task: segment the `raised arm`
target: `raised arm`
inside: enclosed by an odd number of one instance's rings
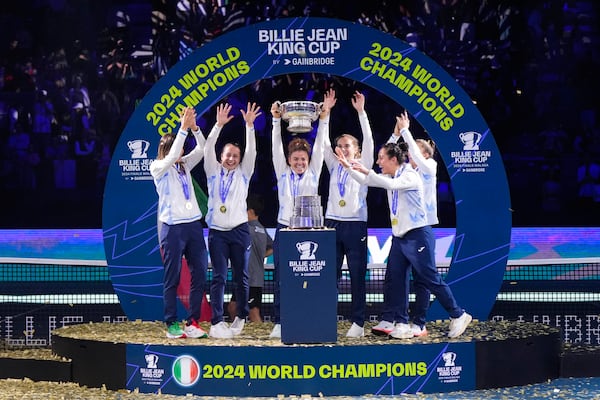
[[[180,117],[181,124],[174,140],[168,154],[162,159],[157,159],[152,162],[151,167],[151,173],[155,178],[162,175],[173,165],[180,159],[183,148],[187,135],[189,129],[196,125],[195,119],[196,115],[195,110],[191,107],[187,107],[182,110]]]
[[[273,165],[278,180],[287,165],[284,151],[281,130],[281,114],[278,101],[271,105],[272,123],[272,149]]]
[[[357,91],[356,91],[352,99],[352,105],[356,110],[359,118],[363,139],[361,149],[361,158],[362,162],[365,166],[372,167],[374,160],[374,142],[373,135],[367,115],[365,111],[365,98],[363,94]]]
[[[409,129],[409,118],[406,111],[396,118],[397,122],[396,124],[403,139],[407,143],[410,156],[419,168],[421,170],[425,173],[431,175],[436,175],[437,171],[437,163],[431,161],[423,156],[421,149],[416,142]]]
[[[411,168],[405,170],[398,178],[392,178],[388,176],[375,173],[373,170],[370,170],[366,176],[366,184],[370,186],[379,187],[390,190],[415,190],[419,188],[421,184],[421,179],[415,170]]]
[[[324,159],[324,148],[325,138],[329,138],[329,122],[331,109],[335,106],[337,100],[335,96],[335,92],[333,89],[329,89],[324,95],[324,99],[319,118],[319,121],[317,133],[313,147],[310,164],[311,168],[317,175],[321,169]]]
[[[207,173],[211,173],[216,170],[219,164],[217,159],[215,146],[218,138],[223,126],[229,122],[234,117],[229,114],[232,108],[231,104],[224,103],[217,106],[217,111],[216,122],[206,140],[204,151],[204,168]]]
[[[244,156],[241,165],[241,167],[245,174],[249,176],[253,173],[257,154],[254,124],[255,119],[261,114],[260,107],[253,103],[248,102],[246,111],[240,110],[245,121],[246,141]]]
[[[348,171],[350,176],[360,184],[365,184],[366,180],[366,176],[370,170],[359,162],[355,160],[351,161],[347,160],[342,150],[336,147],[335,151],[337,159],[344,168]]]
[[[397,117],[393,132],[389,139],[388,139],[386,143],[398,143],[399,140],[401,136],[399,122]]]
[[[204,157],[204,151],[206,139],[205,139],[203,134],[199,127],[196,126],[191,128],[191,131],[196,141],[196,145],[192,151],[182,158],[188,167],[190,169],[194,168]]]

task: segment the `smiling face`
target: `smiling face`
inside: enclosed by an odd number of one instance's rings
[[[241,153],[240,148],[232,144],[225,145],[221,154],[221,165],[225,168],[229,170],[233,170],[240,164],[241,160]]]
[[[303,174],[307,170],[309,163],[309,156],[307,152],[303,150],[296,150],[291,153],[288,157],[288,162],[290,166],[294,173],[299,174]]]
[[[347,160],[352,160],[360,156],[359,150],[358,143],[357,139],[350,135],[342,135],[337,139],[336,143],[336,147],[340,149]]]
[[[382,173],[393,176],[396,172],[399,166],[398,161],[396,157],[390,157],[387,152],[385,147],[382,147],[378,153],[377,164],[380,168]]]

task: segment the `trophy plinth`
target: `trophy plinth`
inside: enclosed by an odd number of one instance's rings
[[[310,132],[312,129],[312,124],[319,116],[321,109],[321,105],[311,101],[288,101],[280,104],[281,118],[288,122],[287,130],[293,134]]]

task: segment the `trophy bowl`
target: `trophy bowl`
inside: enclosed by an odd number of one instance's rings
[[[287,131],[294,133],[304,133],[312,131],[312,124],[319,116],[322,104],[317,103],[310,101],[288,101],[280,104],[280,110],[282,119],[288,122]]]

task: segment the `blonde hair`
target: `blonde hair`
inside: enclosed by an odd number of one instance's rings
[[[435,152],[435,143],[431,140],[419,139],[414,140],[417,144],[421,144],[430,157],[434,157],[433,156]]]
[[[337,145],[338,141],[343,138],[347,138],[351,140],[352,144],[358,149],[354,156],[356,159],[361,158],[361,151],[360,144],[357,138],[350,134],[343,134],[335,138],[335,143],[337,147]]]

